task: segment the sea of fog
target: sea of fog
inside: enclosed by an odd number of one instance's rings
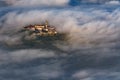
[[[120,0],[30,0],[1,0],[0,3],[0,80],[120,80],[120,24]],[[60,40],[52,41],[47,38],[47,43],[43,41],[36,40],[32,41],[31,37],[28,41],[24,41],[23,37],[25,34],[19,31],[25,26],[32,24],[41,24],[46,20],[50,23],[48,24],[55,26],[56,30],[60,33],[66,33],[65,40]]]

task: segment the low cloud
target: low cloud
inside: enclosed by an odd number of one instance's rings
[[[114,1],[110,1],[105,3],[106,4],[116,5],[120,5],[120,1],[116,1],[118,0]]]
[[[76,9],[73,13],[73,11],[61,9],[59,13],[59,10],[57,13],[57,10],[52,9],[50,10],[33,10],[20,12],[14,11],[9,12],[5,15],[0,18],[0,26],[2,26],[1,30],[0,31],[2,37],[0,40],[2,42],[6,41],[8,43],[9,41],[13,41],[14,42],[15,40],[19,42],[20,44],[20,41],[22,34],[15,34],[15,33],[23,28],[23,26],[31,24],[38,24],[43,22],[46,20],[48,20],[50,25],[54,25],[60,33],[68,33],[67,38],[68,36],[68,41],[73,47],[77,45],[79,46],[79,45],[83,46],[84,45],[99,45],[103,44],[103,45],[108,43],[108,44],[112,42],[119,42],[120,36],[119,38],[120,33],[120,29],[119,24],[120,18],[119,20],[120,14],[119,16],[120,11],[118,10],[116,10],[111,13],[104,11],[93,10],[88,16],[87,12],[81,11],[76,11]],[[95,16],[92,16],[93,15]]]
[[[17,80],[18,78],[22,80],[30,79],[34,80],[35,79],[47,80],[52,79],[61,79],[69,80],[73,79],[80,80],[99,80],[97,79],[106,80],[106,79],[113,80],[120,80],[120,74],[119,70],[120,64],[119,65],[120,58],[119,51],[120,45],[120,36],[119,38],[120,32],[120,9],[116,9],[112,10],[106,9],[101,8],[101,6],[95,6],[95,8],[89,6],[83,7],[79,6],[75,7],[54,7],[57,6],[66,6],[69,1],[67,0],[62,0],[58,1],[54,0],[31,0],[31,2],[27,0],[4,0],[7,4],[13,6],[0,9],[0,75],[0,79],[5,80],[13,79]],[[60,33],[67,33],[67,39],[64,41],[57,41],[42,45],[38,43],[34,44],[30,38],[31,43],[28,43],[23,40],[24,33],[20,32],[23,27],[30,24],[41,24],[46,20],[48,20],[49,24],[56,27],[56,30]],[[50,8],[46,7],[32,7],[35,6],[55,6]],[[99,1],[101,0],[89,0],[85,2],[92,2]],[[84,2],[86,0],[80,0]],[[103,1],[104,4],[104,0]]]
[[[88,9],[85,10],[87,11],[81,10],[80,6],[78,9],[78,7],[71,11],[71,9],[65,10],[67,9],[59,9],[59,12],[57,9],[49,8],[51,9],[45,8],[46,9],[37,8],[36,10],[25,8],[25,10],[19,10],[13,9],[13,10],[6,13],[0,17],[0,27],[1,25],[0,34],[0,44],[3,46],[5,46],[2,51],[7,51],[5,47],[10,48],[18,46],[27,48],[25,44],[23,44],[22,36],[25,34],[21,33],[18,33],[18,31],[24,28],[22,27],[31,24],[37,24],[42,23],[46,20],[48,20],[49,24],[55,26],[58,32],[59,31],[61,33],[68,33],[67,36],[67,40],[62,42],[56,42],[51,43],[52,46],[53,47],[48,50],[52,49],[51,52],[47,52],[46,50],[48,49],[43,49],[45,50],[41,51],[41,47],[36,47],[40,49],[35,49],[32,47],[30,47],[31,49],[32,50],[28,49],[17,49],[16,51],[8,52],[6,52],[10,54],[9,55],[5,54],[2,54],[0,55],[4,57],[0,59],[3,63],[10,59],[10,57],[13,62],[15,61],[19,62],[22,60],[28,60],[45,57],[55,57],[56,55],[57,54],[53,52],[56,51],[65,51],[69,53],[69,51],[79,50],[80,49],[81,51],[80,52],[78,51],[79,54],[83,54],[82,53],[89,55],[89,54],[94,55],[92,54],[96,55],[97,53],[97,57],[98,57],[96,61],[101,61],[102,59],[115,57],[118,56],[120,51],[115,49],[115,47],[119,47],[120,39],[119,34],[120,36],[120,29],[119,25],[120,17],[120,10],[118,9],[115,10],[111,12],[108,12],[104,10]],[[91,10],[91,13],[88,14],[88,11]],[[87,51],[82,50],[81,49],[85,49]],[[98,48],[100,49],[95,49]]]
[[[54,52],[50,51],[48,51],[37,49],[23,49],[23,50],[9,51],[0,50],[0,64],[9,63],[20,62],[20,63],[24,61],[28,61],[33,60],[39,58],[48,58],[55,57],[56,56]]]
[[[120,77],[120,72],[115,71],[111,71],[99,70],[83,70],[79,72],[74,74],[73,76],[75,79],[82,80],[94,80],[98,79],[99,76],[99,79],[106,79],[104,80],[108,79],[111,80],[116,79],[114,80],[119,80],[120,79],[119,75]]]
[[[8,80],[11,79],[9,80],[16,79],[14,80],[23,79],[42,79],[40,80],[44,79],[48,79],[46,80],[51,79],[56,79],[61,76],[64,72],[61,67],[61,63],[59,61],[55,61],[50,59],[46,60],[46,59],[41,60],[43,59],[39,60],[37,60],[37,62],[33,60],[30,62],[22,61],[21,63],[13,64],[12,63],[7,66],[2,68],[2,64],[0,70],[0,75],[1,75],[0,79],[4,80]],[[10,62],[10,59],[9,60]],[[32,63],[34,64],[31,64]],[[46,64],[43,64],[44,63]]]
[[[69,0],[30,0],[32,1],[26,0],[5,0],[5,1],[8,5],[17,6],[64,6],[68,4],[69,2]]]

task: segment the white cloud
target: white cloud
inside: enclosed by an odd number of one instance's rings
[[[88,78],[89,76],[89,72],[84,70],[82,71],[81,71],[73,75],[73,77],[82,78]]]
[[[24,49],[22,50],[10,51],[6,51],[2,50],[2,52],[0,49],[1,53],[0,51],[0,58],[1,56],[0,60],[0,64],[9,63],[11,63],[14,62],[12,63],[16,62],[20,62],[32,60],[38,58],[46,58],[55,57],[56,56],[54,52],[50,51],[47,51],[39,49]]]
[[[119,5],[120,3],[120,2],[116,0],[115,2],[115,0],[113,1],[106,2],[106,4],[117,5]]]
[[[11,65],[14,64],[14,63],[11,64],[6,64],[10,66],[7,66],[7,68],[4,67],[4,68],[0,68],[0,75],[6,75],[7,73],[8,75],[18,76],[18,77],[11,77],[12,79],[14,78],[15,79],[17,80],[19,78],[19,79],[34,79],[34,78],[37,78],[42,80],[42,79],[47,79],[48,80],[48,79],[54,79],[54,78],[57,78],[60,77],[62,74],[64,74],[64,71],[62,70],[62,68],[61,68],[61,62],[60,61],[56,61],[51,59],[41,59],[41,60],[37,60],[37,61],[35,61],[35,63],[32,63],[33,62],[29,63],[29,62],[26,62],[26,60],[25,59],[22,60],[21,58],[21,63],[20,63],[18,65],[15,63],[16,67],[15,66],[13,68],[11,68]],[[7,80],[8,79],[8,77],[1,76],[0,78],[4,78],[2,80]],[[10,59],[8,59],[8,61],[5,62],[10,62],[13,57],[10,58]],[[17,59],[12,62],[18,62],[16,61]],[[23,56],[28,56],[29,54]],[[6,54],[10,56],[9,54]],[[1,56],[0,56],[0,59],[1,59]],[[20,65],[22,65],[21,68]],[[13,74],[10,73],[13,72]],[[29,65],[30,63],[31,65]],[[0,65],[1,67],[2,65]],[[17,69],[16,67],[18,67]],[[41,54],[41,53],[38,53]],[[44,62],[45,62],[45,65]],[[36,64],[34,65],[34,64]],[[23,66],[25,66],[23,67]],[[8,67],[10,67],[8,68]],[[34,55],[33,55],[34,56]],[[3,57],[3,56],[2,57]],[[18,58],[18,57],[17,57]],[[31,61],[31,60],[30,61]],[[25,64],[24,63],[25,63]],[[31,63],[32,63],[32,64]],[[23,65],[24,64],[24,65]]]
[[[14,6],[64,6],[68,4],[69,2],[69,0],[5,0],[6,3]]]
[[[1,31],[1,34],[3,38],[0,39],[0,40],[4,42],[12,41],[14,42],[16,40],[20,42],[19,37],[21,37],[21,35],[19,35],[15,34],[12,32],[22,29],[22,28],[24,25],[33,24],[38,24],[46,20],[48,20],[50,24],[55,26],[56,27],[58,31],[63,32],[68,32],[68,41],[72,46],[76,48],[79,46],[88,45],[86,46],[100,44],[100,46],[103,42],[103,45],[108,43],[108,44],[112,42],[120,42],[118,41],[120,37],[119,38],[120,30],[119,24],[120,18],[119,20],[120,14],[119,16],[120,11],[118,10],[116,10],[111,13],[105,11],[99,10],[93,10],[89,15],[87,12],[83,11],[74,11],[61,9],[60,11],[54,10],[55,9],[48,10],[44,9],[46,10],[36,10],[24,11],[20,13],[19,13],[16,11],[10,12],[3,16],[2,17],[0,20],[1,24],[0,26],[3,26],[0,31]],[[13,33],[14,35],[13,35],[9,37],[9,34],[10,34]],[[2,34],[7,33],[8,33],[7,35],[2,35]],[[4,23],[1,22],[4,20]]]
[[[99,78],[100,79],[105,79],[114,80],[112,79],[116,80],[119,80],[120,79],[119,75],[120,77],[120,72],[113,71],[109,70],[110,71],[101,70],[97,70],[91,69],[93,70],[83,70],[74,74],[73,75],[72,77],[79,80],[95,80]]]
[[[8,63],[13,63],[13,66],[11,67],[11,64],[6,64],[8,65],[7,70],[5,68],[5,73],[0,72],[1,73],[0,75],[10,74],[14,71],[19,74],[26,76],[25,73],[30,78],[37,77],[45,79],[48,79],[62,77],[64,76],[64,69],[65,71],[65,77],[71,65],[74,66],[74,64],[70,65],[66,63],[73,63],[73,62],[69,62],[69,60],[74,59],[75,61],[80,59],[79,58],[83,60],[81,64],[83,68],[84,66],[88,68],[93,67],[97,68],[96,69],[95,71],[94,69],[88,70],[83,70],[80,65],[81,70],[76,72],[72,75],[72,79],[85,80],[91,80],[98,79],[98,77],[102,79],[110,79],[112,76],[112,80],[120,80],[120,72],[108,70],[112,67],[112,70],[116,68],[119,69],[119,56],[120,50],[118,49],[119,47],[120,39],[119,34],[120,36],[120,26],[119,28],[120,22],[120,10],[118,9],[117,9],[112,12],[108,12],[104,10],[88,9],[84,10],[79,7],[75,8],[63,9],[63,8],[58,10],[56,9],[51,8],[47,9],[42,9],[42,10],[38,8],[35,10],[32,9],[28,10],[28,8],[24,7],[24,10],[19,9],[13,9],[4,14],[0,17],[0,27],[1,25],[0,34],[0,67],[2,63],[3,64]],[[57,56],[57,50],[53,51],[53,50],[44,49],[32,49],[35,47],[33,47],[29,49],[26,47],[26,49],[12,49],[12,46],[16,47],[17,46],[23,47],[22,46],[26,45],[24,44],[21,45],[22,42],[21,37],[24,34],[16,34],[15,32],[22,29],[24,25],[33,24],[37,24],[41,23],[46,20],[48,20],[50,24],[55,26],[59,32],[68,32],[68,41],[63,43],[64,42],[57,42],[57,46],[54,42],[54,49],[56,48],[55,47],[68,51],[68,53],[73,53],[69,57],[67,52],[64,57],[61,58],[61,56]],[[24,65],[21,63],[33,60],[38,59],[38,58],[48,60],[48,58],[53,58],[45,64],[44,63],[40,63],[34,67],[30,65],[30,69],[26,68],[21,68],[17,71],[17,70],[18,68],[13,69],[14,67],[14,63],[20,63],[20,65]],[[34,3],[29,6],[34,5],[40,5],[38,4],[50,6],[57,5],[63,5],[67,3],[62,1],[56,4],[52,4],[51,2],[49,5],[46,1],[44,4],[44,1],[40,3],[32,2]],[[9,3],[10,0],[8,2],[8,3],[14,6],[21,6],[23,2],[13,2]],[[23,3],[24,6],[28,6],[25,1]],[[3,44],[5,43],[9,45],[9,47]],[[106,71],[102,70],[105,66]],[[26,69],[28,70],[28,72],[23,70]],[[30,75],[28,75],[29,71],[31,72]],[[61,52],[58,53],[62,54],[65,54]],[[66,54],[68,57],[66,58],[65,59]],[[79,64],[79,60],[78,62],[74,62]],[[85,62],[91,62],[89,63],[83,63]],[[74,58],[74,54],[75,56],[77,59]],[[87,58],[86,57],[86,53],[87,55],[88,53]],[[108,65],[106,64],[108,61]],[[63,70],[60,68],[64,68]],[[11,69],[11,73],[9,69]],[[22,71],[20,73],[18,71]],[[61,66],[64,65],[65,63],[65,66]],[[73,52],[70,51],[73,50]],[[38,68],[35,67],[38,66]],[[77,49],[79,50],[74,50]]]
[[[10,53],[9,53],[12,58],[10,58],[14,60],[12,61],[16,60],[15,61],[27,60],[31,59],[40,58],[42,57],[43,58],[55,57],[55,53],[51,51],[47,51],[41,50],[37,49],[39,50],[35,49],[31,50],[30,48],[30,50],[28,49],[26,50],[20,50],[14,51]],[[49,52],[49,53],[48,54],[48,52]]]

